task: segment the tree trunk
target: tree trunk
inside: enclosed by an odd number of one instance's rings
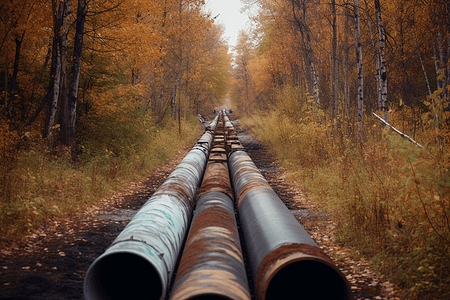
[[[332,46],[332,55],[333,69],[331,81],[332,81],[332,92],[334,105],[333,106],[333,119],[337,119],[339,103],[338,86],[338,70],[337,47],[337,34],[336,13],[336,9],[335,0],[331,0],[332,20],[332,27],[333,31]]]
[[[10,94],[9,92],[10,97],[9,104],[12,105],[15,100],[16,96],[17,84],[17,79],[19,67],[20,54],[21,50],[22,42],[24,38],[25,34],[25,30],[20,37],[21,38],[17,37],[15,38],[15,42],[16,46],[15,53],[13,69],[13,73],[11,78],[10,87]],[[24,103],[24,99],[22,99],[22,106],[21,110],[22,116],[22,120],[24,117],[25,107]]]
[[[447,59],[450,60],[450,3],[448,0],[446,4],[447,24],[447,34],[448,32],[447,41]],[[447,71],[446,82],[446,86],[450,85],[450,61],[447,65]],[[449,92],[450,92],[447,88],[446,90],[447,96],[447,101],[450,102]]]
[[[381,78],[380,73],[381,75],[380,68],[380,57],[378,48],[376,46],[375,41],[373,35],[372,26],[369,7],[367,1],[365,0],[366,11],[367,15],[367,22],[368,28],[371,44],[374,54],[374,58],[376,70],[376,74],[375,76],[376,80],[377,100],[377,110],[381,110],[382,105]]]
[[[47,115],[46,127],[46,131],[47,145],[52,148],[53,144],[53,135],[56,115],[59,97],[59,93],[60,73],[61,70],[60,65],[60,60],[59,41],[58,37],[61,27],[61,16],[63,12],[63,2],[60,2],[59,8],[56,8],[57,0],[52,0],[54,34],[52,46],[52,58],[50,79],[50,83],[47,95],[47,102],[49,103],[49,107]]]
[[[69,107],[68,99],[67,76],[67,70],[66,65],[67,55],[68,33],[70,16],[71,4],[71,0],[66,0],[64,3],[64,11],[60,40],[61,62],[60,66],[61,68],[60,96],[61,110],[61,140],[62,144],[66,146],[70,146],[70,130]]]
[[[244,73],[245,91],[245,104],[246,102],[245,108],[245,112],[247,116],[249,115],[250,101],[250,90],[249,92],[250,86],[250,82],[249,73],[247,67],[247,63],[245,60],[243,64],[244,68]]]
[[[350,47],[348,39],[350,28],[349,23],[350,19],[350,15],[348,10],[346,8],[345,19],[345,31],[344,29],[345,34],[344,38],[345,48],[346,50],[344,54],[344,87],[345,109],[345,113],[347,120],[349,119],[350,115],[350,95],[349,74],[349,53]]]
[[[319,92],[319,80],[317,75],[315,66],[314,61],[314,54],[312,46],[312,41],[311,32],[309,27],[307,23],[306,14],[306,7],[304,3],[303,4],[303,25],[306,33],[307,43],[307,52],[308,64],[309,64],[312,81],[313,90],[312,93],[314,96],[316,104],[318,107],[320,105]]]
[[[55,127],[55,121],[58,104],[59,96],[59,89],[61,77],[61,67],[60,69],[61,60],[58,42],[57,43],[57,38],[55,35],[53,46],[52,65],[52,69],[54,69],[51,80],[51,85],[48,95],[50,103],[49,102],[49,107],[46,137],[47,135],[47,145],[52,148],[53,145],[53,134]]]
[[[179,25],[180,29],[179,46],[179,54],[180,60],[179,65],[180,65],[179,69],[180,77],[179,82],[181,86],[181,81],[183,76],[183,63],[182,34],[182,0],[179,0]],[[180,89],[178,97],[178,110],[177,114],[178,120],[178,126],[180,136],[181,134],[181,87],[180,85]]]
[[[175,75],[175,81],[174,86],[170,100],[171,116],[174,121],[176,118],[176,111],[177,113],[176,106],[176,99],[177,91],[180,79],[179,78],[179,74],[178,71]]]
[[[76,128],[76,119],[77,103],[80,77],[82,52],[83,46],[84,28],[86,13],[86,4],[85,0],[78,0],[77,21],[76,25],[76,29],[74,41],[74,52],[72,66],[72,79],[69,90],[68,106],[69,124],[69,146],[73,147],[75,142]]]
[[[312,88],[311,94],[314,96],[317,107],[320,103],[319,96],[319,81],[314,63],[314,53],[312,47],[312,41],[311,32],[307,22],[306,13],[306,3],[302,2],[292,1],[293,15],[295,21],[301,33],[303,41],[305,45],[305,50],[308,63],[310,71]],[[297,17],[296,7],[297,7],[303,11],[298,13],[302,15]],[[304,40],[306,35],[306,41]]]
[[[8,59],[7,54],[5,54],[5,58],[4,73],[4,85],[5,83],[4,89],[5,93],[4,98],[4,110],[7,111],[8,101]]]
[[[423,61],[422,57],[417,40],[415,33],[414,34],[414,38],[416,49],[417,54],[419,59],[426,83],[429,95],[430,95],[431,97],[432,93],[429,82],[427,74]]]
[[[354,0],[354,6],[355,28],[355,42],[356,50],[357,72],[357,102],[358,106],[357,115],[357,120],[360,133],[361,134],[363,126],[363,107],[364,109],[363,102],[363,69],[362,52],[360,38],[360,23],[359,4],[359,0]]]
[[[312,41],[310,31],[308,30],[307,32],[308,50],[307,49],[308,55],[307,54],[308,59],[310,68],[311,75],[313,82],[313,93],[317,107],[318,106],[320,105],[319,92],[319,80],[316,71],[314,63],[314,56],[312,46]]]
[[[386,36],[384,28],[382,21],[380,0],[375,0],[376,17],[378,26],[379,39],[380,61],[380,76],[381,98],[381,110],[384,114],[384,118],[386,122],[389,122],[388,117],[389,108],[388,107],[388,101],[387,78],[387,72],[385,55],[386,43]]]
[[[65,65],[62,61],[62,54],[65,57],[64,49],[62,49],[63,45],[63,34],[67,36],[68,22],[70,15],[69,15],[71,3],[70,1],[61,1],[58,8],[56,8],[57,1],[53,0],[52,3],[53,15],[54,33],[52,55],[52,61],[50,85],[48,94],[49,100],[49,110],[47,120],[47,143],[49,147],[53,147],[53,143],[56,115],[60,98],[60,95],[63,78],[62,70]],[[67,43],[65,46],[65,50],[67,50]]]
[[[163,78],[162,77],[163,82],[161,84],[159,99],[160,103],[159,104],[158,117],[156,121],[156,124],[159,124],[163,120],[165,113],[164,105],[164,101],[165,87],[164,76],[162,76]]]

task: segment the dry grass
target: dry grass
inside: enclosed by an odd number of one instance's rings
[[[308,108],[308,104],[293,104],[296,98],[283,93],[283,104],[269,114],[247,118],[240,121],[256,134],[271,150],[279,160],[281,165],[302,183],[302,187],[319,202],[338,223],[337,234],[340,242],[349,246],[372,260],[380,271],[392,277],[405,292],[403,298],[416,299],[450,299],[450,149],[448,143],[449,135],[445,124],[440,127],[440,144],[435,141],[436,129],[424,122],[416,132],[416,138],[426,144],[425,149],[421,149],[393,132],[387,128],[381,129],[377,121],[366,120],[363,141],[358,140],[351,132],[347,133],[337,125],[323,121],[320,117],[320,113]],[[403,118],[408,111],[391,112],[391,122],[402,125],[400,129],[412,130]],[[294,107],[296,113],[285,114],[285,107]]]
[[[195,122],[183,123],[181,136],[178,132],[178,127],[173,124],[162,127],[151,127],[150,130],[140,129],[139,140],[130,141],[125,138],[117,142],[126,145],[134,143],[132,150],[125,153],[115,153],[103,145],[98,145],[98,149],[94,149],[90,156],[84,156],[81,162],[73,163],[68,152],[61,148],[55,153],[50,154],[40,141],[28,141],[26,149],[7,155],[3,151],[2,162],[0,169],[0,244],[14,241],[31,232],[49,218],[56,218],[82,210],[89,204],[94,202],[98,199],[121,189],[125,183],[146,175],[153,170],[162,165],[178,151],[187,145],[192,145],[199,136],[200,128]]]

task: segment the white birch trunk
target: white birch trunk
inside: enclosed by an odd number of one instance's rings
[[[302,20],[303,18],[303,23],[304,31],[306,32],[307,44],[307,57],[310,70],[313,91],[312,92],[313,95],[317,106],[321,105],[320,104],[319,91],[319,81],[316,70],[314,60],[314,53],[312,47],[312,41],[311,32],[307,22],[306,13],[306,5],[304,2],[302,5],[303,15]],[[303,30],[302,33],[303,35]]]
[[[381,98],[381,110],[384,114],[384,118],[386,122],[389,122],[388,117],[389,108],[388,107],[388,101],[387,78],[387,72],[385,55],[386,43],[386,36],[384,28],[382,21],[380,0],[375,0],[376,17],[378,25],[379,40],[380,60],[380,76]]]
[[[59,96],[60,89],[59,89],[61,77],[61,60],[59,48],[58,43],[57,43],[52,46],[56,48],[57,53],[56,58],[57,60],[55,64],[56,66],[56,72],[54,78],[53,86],[52,88],[53,92],[51,96],[50,111],[47,132],[47,145],[52,148],[53,144],[53,135],[55,127],[55,121],[58,104]]]
[[[416,47],[416,52],[418,56],[425,79],[429,95],[431,96],[432,94],[431,88],[429,82],[429,81],[425,67],[423,61],[422,57],[417,40],[415,33],[414,34],[415,45]]]
[[[67,35],[68,25],[70,14],[71,2],[70,0],[66,2],[64,1],[59,2],[59,6],[56,12],[56,1],[53,2],[53,7],[55,16],[54,21],[54,32],[55,36],[53,40],[54,53],[52,59],[57,61],[51,63],[54,64],[54,76],[51,87],[52,91],[50,103],[50,108],[47,129],[47,143],[49,147],[53,147],[56,115],[60,98],[62,82],[65,78],[65,64],[63,64],[63,58],[65,58],[65,51],[67,51],[67,41],[64,42],[63,34]],[[65,47],[65,49],[61,48]]]
[[[320,105],[319,92],[319,82],[314,63],[314,59],[311,38],[309,33],[308,36],[308,48],[309,46],[308,53],[310,70],[313,82],[313,93],[317,107],[318,106]]]
[[[69,90],[69,101],[68,105],[69,115],[69,124],[70,128],[69,135],[70,138],[69,145],[72,145],[75,139],[76,125],[76,114],[78,94],[80,73],[81,71],[81,61],[83,44],[84,28],[85,19],[86,13],[86,5],[85,0],[78,0],[77,20],[75,37],[74,44],[74,51],[72,73],[72,79]]]
[[[359,4],[359,0],[354,0],[354,6],[355,28],[355,43],[356,49],[357,71],[357,103],[358,107],[357,114],[357,120],[359,129],[361,133],[363,126],[363,110],[364,106],[363,99],[364,99],[363,94],[363,69],[362,52],[360,38],[360,23]]]

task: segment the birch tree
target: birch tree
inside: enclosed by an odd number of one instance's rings
[[[66,141],[69,142],[65,145],[69,146],[73,146],[75,140],[76,126],[76,114],[78,94],[78,90],[80,78],[81,66],[81,61],[83,45],[84,27],[86,15],[86,4],[85,0],[78,0],[77,19],[76,25],[76,29],[74,41],[74,50],[72,68],[72,78],[69,90],[68,105],[68,120],[69,128],[66,128],[68,137]]]
[[[388,116],[388,102],[387,79],[387,74],[385,54],[386,44],[386,36],[382,20],[381,11],[381,6],[379,0],[375,0],[375,4],[376,16],[378,26],[380,58],[380,77],[381,99],[381,111],[383,112],[385,121],[389,123]]]
[[[71,0],[64,1],[52,0],[52,4],[54,32],[52,51],[51,75],[50,84],[48,95],[49,99],[49,109],[47,119],[47,128],[46,132],[47,138],[47,143],[49,147],[53,146],[54,131],[56,127],[56,115],[60,98],[60,92],[66,92],[61,88],[62,82],[66,80],[65,75],[65,60],[67,48],[67,35],[70,16],[71,4]]]
[[[300,31],[302,36],[307,59],[310,71],[312,84],[312,89],[311,93],[314,97],[317,106],[320,104],[319,91],[319,79],[316,70],[314,58],[314,52],[312,46],[312,35],[310,27],[307,21],[307,4],[306,0],[292,0],[293,16],[298,28]]]
[[[357,68],[357,103],[358,107],[357,114],[357,118],[358,126],[361,133],[363,125],[363,112],[364,106],[363,99],[364,101],[363,88],[364,81],[363,74],[363,70],[362,51],[360,39],[360,21],[359,4],[359,0],[354,0],[354,7],[355,29],[355,40]]]

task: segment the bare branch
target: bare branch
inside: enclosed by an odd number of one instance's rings
[[[415,144],[421,148],[423,148],[423,146],[411,138],[407,135],[401,132],[395,128],[387,122],[382,118],[377,115],[378,114],[373,113],[373,115],[379,119],[380,121],[386,125],[387,125],[391,128],[403,138],[404,138]]]

